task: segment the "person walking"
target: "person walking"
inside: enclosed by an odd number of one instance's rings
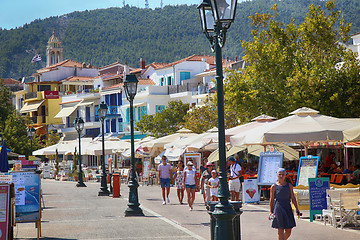
[[[234,157],[229,157],[230,167],[229,185],[229,189],[231,196],[231,201],[239,201],[239,194],[241,185],[239,177],[240,179],[241,175],[241,167],[236,161]]]
[[[276,183],[271,186],[270,193],[270,207],[269,220],[272,220],[272,228],[278,229],[278,240],[286,240],[290,237],[292,229],[296,225],[292,209],[290,203],[291,200],[296,208],[296,212],[299,218],[301,214],[298,208],[298,206],[293,190],[293,186],[286,181],[286,170],[283,168],[278,168],[277,175],[278,179]]]
[[[214,164],[212,163],[207,163],[206,166],[206,168],[202,173],[200,181],[200,186],[202,190],[203,197],[205,205],[207,205],[207,202],[210,201],[211,196],[210,195],[210,189],[208,185],[208,181],[211,177],[211,172],[213,169]]]
[[[185,187],[183,181],[183,180],[184,162],[181,159],[178,163],[178,166],[174,176],[174,180],[176,188],[177,188],[177,196],[180,204],[183,204],[183,202]]]
[[[171,166],[171,165],[167,163],[167,157],[163,155],[162,158],[162,162],[158,167],[159,174],[158,175],[158,184],[160,184],[162,189],[163,205],[165,205],[167,200],[168,203],[170,203],[169,197],[170,189],[170,179],[172,175]],[[166,201],[165,199],[165,189],[166,190]]]
[[[218,191],[219,183],[219,179],[218,179],[216,170],[212,170],[211,173],[212,177],[209,179],[208,184],[210,189],[211,201],[218,201],[217,195]]]
[[[183,178],[183,183],[184,183],[187,194],[187,201],[190,208],[189,209],[191,212],[193,209],[193,205],[195,198],[195,191],[198,185],[197,180],[195,176],[195,171],[193,168],[193,163],[190,161],[187,162],[187,167],[188,167],[185,171],[184,169]]]

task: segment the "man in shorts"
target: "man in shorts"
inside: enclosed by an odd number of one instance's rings
[[[162,189],[163,205],[165,205],[167,200],[168,203],[170,203],[169,197],[170,189],[170,179],[172,175],[171,166],[171,165],[167,163],[167,157],[163,155],[162,158],[162,162],[158,167],[159,174],[158,175],[158,184],[160,184]],[[165,199],[165,188],[166,189],[166,201]]]
[[[229,157],[230,167],[229,187],[229,189],[231,196],[231,201],[239,201],[239,194],[241,185],[240,180],[241,172],[241,168],[240,164],[236,163],[236,161],[234,157]]]

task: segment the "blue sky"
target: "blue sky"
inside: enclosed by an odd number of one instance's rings
[[[52,16],[57,16],[76,11],[92,10],[93,9],[113,7],[123,7],[123,0],[48,0],[0,0],[0,27],[4,29],[9,29],[17,27],[21,27],[24,23],[29,23],[36,19],[43,19]],[[199,4],[201,0],[162,0],[164,6],[170,4],[174,5],[181,4]],[[131,6],[144,7],[145,5],[145,0],[125,0],[125,3]],[[161,0],[148,0],[150,7],[153,8],[160,7]]]

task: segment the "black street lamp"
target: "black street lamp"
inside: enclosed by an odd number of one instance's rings
[[[36,131],[32,125],[31,127],[27,129],[27,134],[30,140],[31,146],[30,144],[31,150],[31,154],[32,156],[33,149],[32,145],[34,136],[35,136]]]
[[[218,192],[219,202],[215,207],[215,209],[212,214],[216,219],[216,224],[214,237],[217,239],[234,239],[234,228],[232,223],[233,219],[236,215],[236,213],[232,205],[228,202],[230,195],[227,181],[226,166],[225,130],[224,117],[224,104],[223,81],[222,56],[222,47],[224,46],[226,38],[226,31],[234,20],[237,2],[237,0],[204,0],[198,7],[200,14],[203,31],[210,42],[212,49],[215,53],[216,57],[216,71],[217,93],[218,115],[218,128],[219,150],[219,190]]]
[[[129,189],[129,200],[128,207],[125,211],[125,216],[142,216],[144,215],[141,208],[139,206],[138,195],[138,191],[139,183],[138,185],[135,169],[135,161],[134,138],[134,130],[133,101],[135,96],[137,92],[137,87],[138,81],[137,77],[133,74],[128,74],[130,75],[126,75],[124,83],[124,88],[127,99],[130,104],[130,118],[131,140],[131,171],[130,180],[128,185]]]
[[[78,157],[79,163],[78,178],[78,182],[76,185],[76,187],[86,187],[86,186],[83,181],[82,168],[82,164],[81,147],[81,133],[84,128],[84,122],[82,118],[80,117],[75,119],[74,124],[75,128],[78,133],[79,141],[79,152]]]
[[[104,132],[104,121],[106,117],[108,108],[106,104],[103,102],[102,101],[98,110],[98,114],[102,124],[102,160],[101,164],[102,168],[101,183],[100,192],[99,190],[98,196],[109,196],[110,193],[109,192],[107,186],[107,179],[105,163],[105,151]]]

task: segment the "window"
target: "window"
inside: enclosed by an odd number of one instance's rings
[[[86,107],[85,111],[86,115],[85,113],[86,120],[84,121],[88,122],[91,122],[90,115],[90,107]]]
[[[38,85],[38,91],[51,91],[51,85]]]
[[[182,81],[189,79],[190,79],[190,72],[180,72],[180,81],[182,84]]]
[[[118,99],[117,106],[121,106],[122,104],[122,93],[118,93],[117,96]]]
[[[161,78],[160,79],[160,86],[165,86],[165,81],[163,77]]]
[[[165,110],[165,105],[156,105],[156,113],[160,113],[164,108]]]
[[[116,119],[111,119],[111,132],[116,132]]]
[[[94,108],[95,112],[94,115],[95,117],[95,121],[99,121],[98,111],[99,107],[99,105],[95,105]]]
[[[117,105],[116,102],[117,98],[116,100],[117,96],[117,94],[111,94],[110,97],[110,106],[116,106]]]
[[[105,95],[105,104],[109,106],[110,100],[110,95]]]
[[[172,76],[169,76],[168,79],[168,85],[174,85],[173,83],[173,79]]]
[[[138,121],[140,121],[143,116],[146,115],[147,115],[147,106],[142,106],[138,108]]]
[[[108,133],[110,132],[110,121],[108,118],[106,121],[105,119],[105,124],[106,122],[105,126],[106,124],[105,129],[106,127],[105,132]]]

